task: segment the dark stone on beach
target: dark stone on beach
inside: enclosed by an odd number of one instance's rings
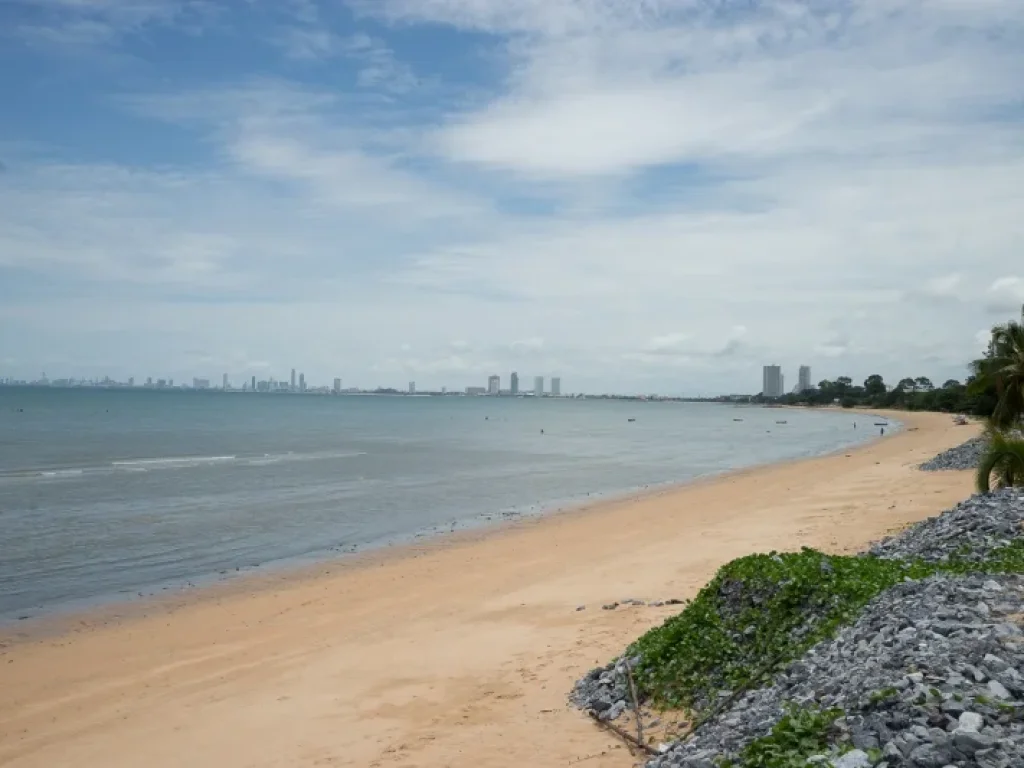
[[[969,470],[976,469],[984,452],[987,448],[988,442],[985,437],[975,437],[962,444],[939,454],[932,459],[920,465],[920,469],[927,471],[962,470]]]

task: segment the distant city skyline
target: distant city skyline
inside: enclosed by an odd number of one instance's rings
[[[391,392],[436,394],[447,393],[475,393],[506,395],[540,395],[548,397],[564,396],[561,376],[534,376],[532,389],[523,390],[518,371],[509,371],[507,388],[501,388],[502,374],[489,374],[476,379],[483,384],[474,384],[471,376],[468,384],[432,382],[429,386],[421,386],[412,380],[400,386],[385,380],[342,387],[342,377],[325,378],[321,384],[308,379],[306,373],[298,367],[290,367],[281,379],[271,375],[264,378],[250,373],[232,375],[224,371],[213,380],[208,375],[185,377],[184,382],[176,385],[173,377],[129,376],[118,379],[110,376],[72,376],[49,377],[44,371],[36,378],[21,378],[0,373],[0,385],[103,386],[162,389],[212,389],[239,392],[348,393]],[[716,397],[725,394],[764,394],[768,397],[779,397],[786,393],[784,365],[761,365],[761,389],[750,385],[750,378],[728,384],[719,390],[707,392],[687,390],[684,386],[663,390],[608,390],[574,386],[570,394],[595,393],[629,396],[657,396],[691,398]],[[793,393],[814,388],[811,365],[802,364],[797,367],[797,384],[791,387]],[[969,373],[965,369],[949,378],[963,380]],[[840,368],[829,376],[851,375]],[[859,375],[853,375],[854,380],[863,380]],[[240,379],[241,385],[231,384]],[[896,379],[882,375],[887,380]]]

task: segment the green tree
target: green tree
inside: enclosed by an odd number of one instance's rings
[[[993,431],[990,444],[979,464],[976,479],[976,484],[979,491],[987,493],[994,478],[996,487],[1017,486],[1024,485],[1024,440],[1011,438],[998,431]]]
[[[916,379],[908,377],[901,380],[896,386],[896,390],[902,392],[907,392],[912,393],[916,391]]]
[[[952,379],[948,379],[942,386],[943,389],[958,389],[963,386],[958,380]]]
[[[993,328],[988,351],[985,357],[972,363],[973,380],[971,386],[972,394],[981,394],[987,389],[993,390],[997,401],[989,419],[994,427],[1002,429],[1013,427],[1024,418],[1024,325],[1012,321]]]
[[[874,374],[865,379],[864,388],[866,394],[870,397],[884,396],[887,391],[882,375]]]
[[[922,376],[915,379],[915,391],[920,391],[925,392],[930,391],[934,388],[932,382],[926,377]]]

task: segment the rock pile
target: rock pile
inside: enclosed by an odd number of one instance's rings
[[[844,713],[835,723],[837,737],[831,753],[809,757],[808,764],[830,764],[847,768],[865,768],[870,765],[886,768],[941,768],[948,765],[977,765],[987,768],[1019,768],[1024,765],[1024,674],[1024,635],[1019,624],[1024,613],[1024,581],[1021,577],[937,576],[923,581],[902,583],[876,598],[853,625],[841,631],[835,639],[819,644],[764,688],[749,692],[686,740],[648,763],[649,768],[710,768],[723,759],[736,760],[745,745],[768,734],[792,704],[841,709]]]
[[[977,468],[981,458],[987,447],[988,441],[983,437],[975,437],[962,444],[939,454],[932,459],[920,465],[920,469],[927,471],[958,470],[972,470]]]
[[[852,623],[833,638],[819,643],[760,688],[745,692],[734,702],[726,690],[718,693],[721,710],[701,700],[698,714],[710,715],[685,742],[674,743],[648,763],[648,768],[713,768],[731,760],[741,765],[743,748],[771,733],[792,706],[842,710],[829,732],[829,748],[806,762],[824,768],[948,768],[953,765],[989,768],[1024,768],[1024,575],[941,575],[896,584],[875,597]],[[874,545],[867,554],[888,560],[938,563],[983,561],[999,549],[1024,538],[1024,490],[1011,488],[974,496],[942,514]],[[569,699],[579,707],[594,711],[601,720],[614,720],[633,706],[626,673],[641,664],[637,656],[594,670],[576,685]],[[718,608],[727,611],[731,602],[724,601]]]
[[[616,720],[628,709],[633,709],[627,672],[627,665],[630,670],[635,669],[639,662],[639,656],[626,659],[620,659],[604,667],[594,669],[586,676],[577,682],[570,694],[570,701],[581,709],[593,711],[601,721]]]
[[[920,559],[930,562],[946,562],[952,557],[976,562],[985,559],[994,549],[1007,545],[1011,540],[1022,536],[1021,526],[1024,521],[1024,488],[1005,488],[986,494],[977,494],[937,516],[925,520],[892,537],[887,538],[871,547],[870,554],[889,559]]]

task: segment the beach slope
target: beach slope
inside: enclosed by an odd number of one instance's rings
[[[671,607],[631,606],[602,611],[601,605],[629,598],[653,600],[691,597],[726,560],[752,552],[813,546],[831,551],[853,551],[903,525],[939,512],[971,493],[971,472],[919,472],[917,464],[977,433],[976,427],[955,427],[948,415],[897,413],[910,429],[865,447],[826,457],[748,470],[652,495],[329,566],[309,574],[258,579],[201,592],[176,603],[136,607],[119,619],[105,611],[35,637],[6,636],[0,651],[0,765],[91,768],[197,766],[567,766],[629,766],[633,761],[621,745],[564,702],[573,681],[674,611]]]

